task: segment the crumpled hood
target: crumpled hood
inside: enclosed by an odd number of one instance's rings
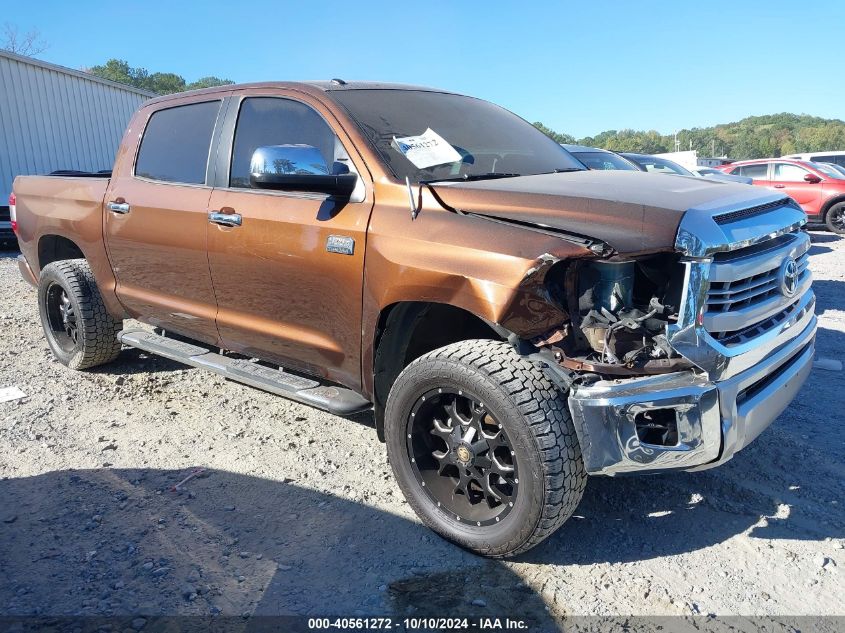
[[[691,177],[628,171],[600,171],[596,170],[465,182],[436,183],[432,185],[442,202],[456,210],[550,228],[603,241],[620,253],[630,254],[673,249],[680,220],[686,212],[710,214],[717,210],[750,207],[772,198],[772,192],[752,186]]]

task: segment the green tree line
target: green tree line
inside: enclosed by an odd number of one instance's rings
[[[709,127],[678,130],[679,150],[697,150],[700,156],[725,155],[733,159],[745,159],[775,157],[795,153],[837,150],[845,150],[845,121],[787,113],[748,117],[736,122]],[[675,138],[673,134],[664,135],[654,130],[646,131],[625,129],[604,131],[599,134],[578,139],[576,143],[621,152],[662,153],[675,151]],[[571,135],[557,132],[538,122],[533,125],[560,143],[576,142]]]
[[[105,64],[95,66],[85,71],[99,77],[156,93],[161,95],[202,88],[232,84],[231,80],[219,78],[215,76],[204,77],[189,83],[180,75],[174,73],[148,72],[146,68],[136,67],[131,67],[126,60],[110,59]]]
[[[679,150],[695,149],[702,155],[725,155],[734,159],[776,157],[794,153],[845,149],[845,121],[785,113],[748,117],[736,122],[708,127],[679,130],[677,134]],[[111,59],[86,71],[99,77],[161,94],[165,94],[215,86],[233,84],[231,80],[209,75],[189,83],[181,75],[167,72],[151,72],[141,67],[131,67],[126,60]],[[571,135],[553,130],[540,122],[534,122],[536,127],[559,143],[577,143],[622,152],[662,153],[675,150],[675,135],[663,135],[656,131],[641,131],[629,129],[604,131],[597,135],[576,139]]]

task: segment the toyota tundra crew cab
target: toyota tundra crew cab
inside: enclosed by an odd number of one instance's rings
[[[371,410],[398,484],[423,522],[448,539],[485,556],[518,554],[541,542],[573,514],[588,476],[711,468],[725,462],[755,438],[788,406],[811,370],[816,325],[804,212],[786,196],[742,185],[630,171],[588,171],[558,144],[518,117],[488,102],[440,90],[335,80],[315,83],[266,83],[221,87],[157,98],[143,104],[128,125],[111,174],[20,177],[13,183],[22,275],[36,288],[41,319],[49,346],[59,362],[80,370],[113,361],[125,344],[342,415]],[[147,324],[123,329],[128,318]]]

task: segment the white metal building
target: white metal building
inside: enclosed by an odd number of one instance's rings
[[[91,171],[111,169],[115,154],[128,121],[140,103],[156,95],[152,93],[99,78],[83,72],[0,50],[0,205],[6,205],[15,175],[43,174],[60,169]]]

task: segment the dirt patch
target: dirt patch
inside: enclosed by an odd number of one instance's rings
[[[27,397],[0,405],[0,615],[35,614],[282,614],[401,615],[516,614],[549,627],[552,618],[580,615],[678,614],[761,615],[845,614],[841,589],[845,536],[845,435],[840,414],[845,406],[844,372],[815,370],[798,399],[768,431],[721,469],[698,473],[591,480],[577,515],[543,545],[512,562],[489,562],[455,548],[424,528],[409,510],[391,476],[384,449],[367,414],[342,419],[136,350],[125,349],[116,363],[90,372],[71,372],[53,360],[41,333],[33,291],[20,279],[12,252],[0,253],[0,387],[18,386]],[[818,356],[845,359],[845,240],[818,231],[811,253],[819,313]],[[204,469],[181,486],[174,487],[198,468]]]

